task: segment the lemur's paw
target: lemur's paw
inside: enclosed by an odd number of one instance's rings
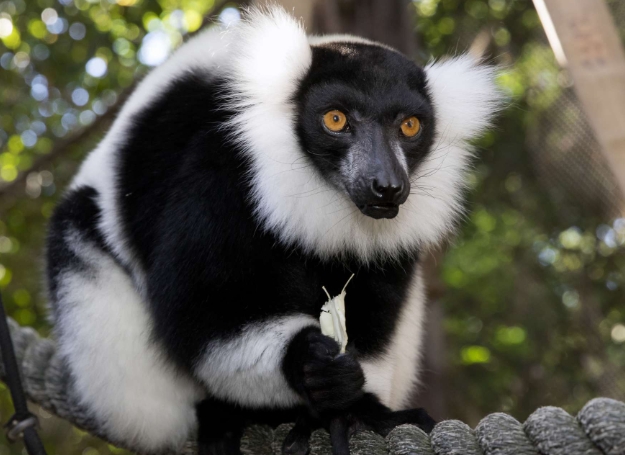
[[[303,383],[308,397],[314,410],[320,413],[345,410],[363,395],[364,375],[359,363],[349,354],[343,354],[331,359],[315,359],[304,366]]]
[[[399,411],[392,411],[381,403],[376,397],[370,394],[366,394],[363,398],[350,409],[348,416],[352,431],[363,428],[368,428],[385,437],[386,437],[391,430],[397,426],[405,424],[411,424],[420,428],[425,432],[429,434],[436,424],[435,420],[422,408],[418,408]]]
[[[363,371],[358,361],[350,354],[339,354],[339,346],[334,340],[321,334],[318,328],[305,329],[294,338],[289,347],[285,359],[285,372],[292,386],[306,398],[311,408],[318,414],[345,410],[361,398],[364,393],[363,388],[365,380]]]

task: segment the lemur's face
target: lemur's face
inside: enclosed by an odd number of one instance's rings
[[[298,109],[297,130],[302,148],[323,177],[339,190],[346,193],[362,213],[375,219],[395,217],[411,192],[411,181],[418,166],[427,156],[432,146],[435,130],[435,120],[431,100],[426,88],[426,79],[423,70],[397,52],[382,47],[353,43],[334,43],[313,48],[312,64],[295,98]]]

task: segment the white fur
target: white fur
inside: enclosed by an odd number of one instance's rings
[[[438,130],[441,141],[445,143],[461,143],[478,136],[489,126],[494,113],[500,109],[504,94],[498,90],[495,84],[496,72],[493,66],[481,65],[469,53],[461,56],[429,64],[426,68],[428,86],[434,99],[436,117],[439,123]]]
[[[305,153],[300,147],[293,127],[295,113],[291,99],[311,62],[310,45],[300,24],[281,9],[273,9],[267,14],[253,10],[250,20],[241,24],[231,74],[232,87],[237,94],[230,100],[233,106],[244,110],[231,121],[232,138],[243,146],[253,164],[251,177],[257,217],[287,245],[297,245],[321,257],[339,254],[352,253],[365,260],[396,255],[404,249],[438,243],[450,230],[461,207],[464,173],[472,153],[465,142],[478,134],[487,124],[495,109],[499,94],[494,84],[492,68],[478,66],[468,56],[433,65],[426,69],[440,125],[434,150],[412,177],[413,193],[401,208],[398,216],[391,220],[375,220],[362,215],[347,195],[334,189],[312,166],[306,166]],[[372,42],[352,37],[333,36],[328,38],[311,38],[310,43],[321,45],[343,39],[353,42]]]
[[[59,350],[69,365],[81,403],[92,412],[102,428],[112,439],[148,451],[157,451],[166,448],[179,448],[196,429],[195,405],[203,393],[193,380],[177,370],[162,357],[162,351],[151,338],[152,324],[144,303],[126,273],[106,255],[82,240],[78,234],[72,234],[66,240],[77,256],[88,265],[87,269],[68,270],[59,282],[59,316],[56,328],[59,332]]]
[[[204,380],[212,394],[219,398],[235,402],[245,406],[258,407],[264,406],[277,407],[289,407],[302,404],[302,400],[287,383],[281,371],[281,365],[287,346],[294,335],[307,326],[318,326],[318,321],[309,316],[297,315],[283,317],[260,323],[256,323],[244,328],[242,332],[233,339],[225,341],[214,341],[207,346],[205,356],[198,365],[197,375]]]
[[[417,381],[423,332],[424,316],[426,300],[422,275],[419,270],[413,276],[409,295],[400,315],[398,324],[392,336],[390,344],[384,353],[376,358],[361,361],[366,380],[365,389],[379,397],[382,402],[393,410],[400,410],[409,405],[408,401]]]

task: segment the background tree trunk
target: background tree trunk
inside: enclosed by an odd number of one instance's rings
[[[314,16],[311,30],[315,33],[346,33],[366,37],[389,45],[412,57],[416,57],[417,45],[416,36],[414,32],[414,8],[410,0],[317,0],[313,9]]]

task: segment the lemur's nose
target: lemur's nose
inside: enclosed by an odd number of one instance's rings
[[[371,186],[372,191],[376,196],[380,198],[381,202],[392,203],[398,203],[399,198],[400,199],[404,189],[404,182],[400,179],[379,177],[373,179]]]

